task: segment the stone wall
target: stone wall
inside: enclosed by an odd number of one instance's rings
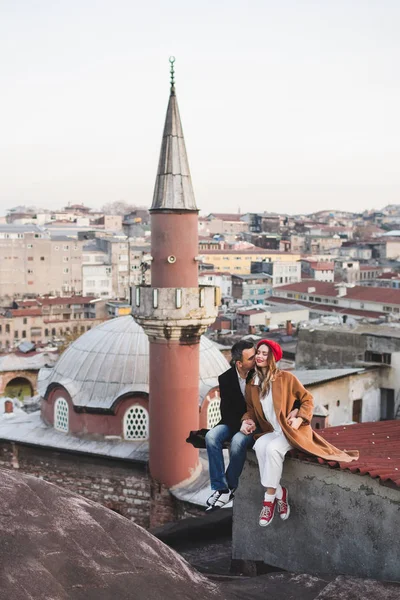
[[[151,500],[150,481],[147,472],[147,466],[136,463],[129,463],[90,456],[77,455],[34,447],[29,447],[2,441],[0,445],[0,466],[4,468],[18,469],[22,473],[32,475],[60,486],[105,506],[147,528],[150,526],[150,504]],[[160,503],[160,511],[165,518],[165,511]],[[154,517],[153,522],[157,522],[157,509]],[[171,521],[171,512],[167,515]]]
[[[263,497],[263,490],[260,483],[258,467],[255,455],[249,452],[234,504],[232,558],[236,561],[246,561],[248,567],[262,563],[287,570],[313,574],[341,574],[385,580],[400,581],[400,489],[380,485],[378,480],[318,464],[288,458],[285,462],[282,483],[288,486],[291,515],[287,521],[281,521],[276,513],[272,523],[264,529],[259,526],[258,519]]]

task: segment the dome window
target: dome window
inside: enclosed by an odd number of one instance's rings
[[[211,429],[213,427],[218,424],[221,418],[220,405],[220,398],[214,398],[209,401],[207,412],[207,428]]]
[[[55,403],[54,412],[54,428],[60,431],[64,432],[68,432],[69,428],[69,409],[67,401],[63,398],[58,398]]]
[[[124,438],[128,440],[147,440],[149,433],[149,418],[148,411],[140,405],[134,405],[127,410],[124,416]]]

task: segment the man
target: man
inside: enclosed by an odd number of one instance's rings
[[[206,512],[220,508],[233,499],[244,464],[248,448],[252,447],[254,442],[253,435],[246,435],[240,431],[241,425],[241,418],[246,411],[245,394],[246,380],[251,377],[253,368],[255,364],[255,349],[252,342],[245,340],[241,340],[233,345],[231,352],[232,359],[231,363],[232,367],[219,377],[221,421],[207,433],[205,439],[208,456],[211,487],[213,494],[208,498]],[[224,443],[230,440],[230,459],[226,473],[224,464],[223,451]]]

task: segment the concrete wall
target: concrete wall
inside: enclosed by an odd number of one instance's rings
[[[364,361],[367,345],[366,336],[356,335],[349,331],[341,330],[334,331],[301,329],[299,332],[298,343],[296,351],[296,368],[306,367],[313,368],[328,367],[326,368],[347,367],[352,366],[358,361]]]
[[[314,406],[321,405],[326,406],[329,413],[328,421],[330,426],[334,426],[351,422],[353,410],[353,401],[362,399],[362,410],[361,421],[378,421],[380,418],[380,369],[375,369],[370,371],[307,387],[314,397]]]
[[[400,490],[383,486],[368,476],[356,475],[322,465],[287,459],[284,466],[283,483],[288,486],[291,509],[290,518],[283,523],[276,514],[270,526],[262,528],[257,524],[263,496],[256,458],[253,452],[249,453],[234,503],[232,556],[234,560],[258,561],[287,570],[313,574],[341,574],[385,580],[400,581],[400,509]]]

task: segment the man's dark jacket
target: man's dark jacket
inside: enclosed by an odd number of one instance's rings
[[[240,388],[236,367],[232,367],[218,377],[221,401],[220,403],[221,419],[218,424],[224,424],[229,426],[234,433],[240,430],[241,424],[241,419],[246,410],[246,405],[245,400]],[[254,373],[253,369],[247,376],[246,382],[250,381]]]

